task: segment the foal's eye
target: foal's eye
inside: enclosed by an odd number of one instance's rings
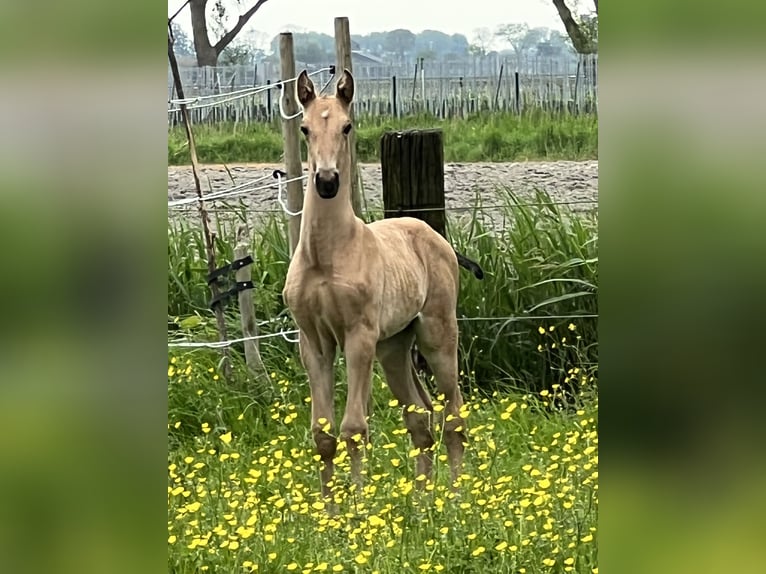
[[[352,128],[352,124],[350,123],[349,123],[345,125],[343,129],[343,133],[344,135],[348,135]]]
[[[305,126],[301,125],[300,128],[301,132],[305,135],[303,136],[308,136],[309,132],[309,129]]]

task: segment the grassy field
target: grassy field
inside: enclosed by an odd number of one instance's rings
[[[568,159],[573,160],[597,158],[598,125],[596,116],[587,115],[573,116],[534,110],[519,116],[511,113],[477,114],[464,119],[441,120],[427,115],[397,119],[381,117],[360,119],[356,124],[358,160],[362,162],[379,162],[379,140],[384,132],[392,130],[440,127],[444,133],[444,148],[445,162],[548,160]],[[279,162],[283,152],[281,120],[267,124],[203,126],[194,128],[199,160],[204,163]],[[185,135],[182,127],[170,129],[168,139],[168,165],[185,165],[190,163]]]
[[[279,337],[261,341],[261,353],[271,379],[264,383],[249,375],[238,347],[232,348],[233,378],[221,379],[219,351],[168,349],[168,572],[330,572],[381,573],[426,572],[597,573],[598,442],[597,337],[595,318],[506,320],[512,316],[597,314],[597,228],[595,216],[561,211],[541,192],[536,206],[522,205],[506,190],[500,190],[506,204],[500,215],[513,223],[497,231],[484,221],[480,204],[464,218],[450,218],[448,232],[453,245],[482,264],[487,278],[480,282],[463,273],[458,316],[501,319],[460,322],[460,360],[468,438],[464,470],[455,496],[448,491],[446,451],[438,439],[435,480],[421,491],[414,473],[413,451],[401,419],[401,412],[376,367],[364,491],[350,488],[346,452],[341,445],[337,455],[336,496],[339,514],[330,515],[318,495],[319,477],[309,426],[310,400],[305,372],[299,363],[296,345]],[[215,340],[214,322],[209,311],[204,250],[196,224],[173,219],[169,224],[168,312],[171,338]],[[280,294],[289,261],[282,218],[270,219],[254,233],[252,247],[257,318],[273,320],[262,332],[291,328]],[[217,221],[219,265],[231,260],[232,222]],[[345,404],[344,362],[337,364],[336,405]],[[230,308],[226,315],[230,336],[238,336],[238,313]],[[440,440],[439,400],[430,381],[431,395],[437,398],[436,434]]]
[[[437,441],[436,480],[418,491],[411,447],[394,400],[379,376],[374,381],[375,406],[370,421],[372,446],[367,450],[364,489],[359,493],[350,488],[346,452],[341,444],[336,459],[336,515],[329,514],[318,494],[318,473],[309,430],[307,386],[303,374],[291,362],[279,373],[271,373],[277,396],[266,405],[254,405],[247,395],[226,389],[211,366],[195,357],[172,354],[168,372],[169,395],[187,394],[200,404],[169,413],[168,518],[169,572],[378,572],[382,574],[409,572],[594,572],[596,567],[597,480],[598,476],[597,400],[592,390],[594,382],[573,368],[572,377],[581,391],[564,409],[550,409],[558,389],[535,396],[515,392],[487,397],[477,394],[467,397],[468,448],[457,494],[449,493],[445,450]],[[337,386],[342,401],[343,384]]]
[[[518,317],[514,320],[464,321],[460,323],[460,367],[473,374],[480,386],[493,390],[507,383],[536,390],[547,388],[578,355],[593,369],[597,362],[597,321],[593,317],[574,319],[581,337],[550,349],[547,339],[538,333],[536,321],[525,316],[597,315],[598,255],[596,216],[591,214],[572,215],[553,204],[546,194],[540,192],[533,207],[517,200],[508,190],[500,190],[496,199],[487,191],[482,192],[483,203],[506,206],[495,212],[497,217],[514,222],[496,230],[491,229],[478,199],[474,211],[450,218],[448,232],[451,243],[460,251],[479,262],[486,274],[484,281],[477,281],[466,272],[462,273],[458,316],[493,318]],[[168,228],[168,315],[186,327],[184,333],[194,340],[214,337],[215,323],[207,307],[209,296],[205,250],[197,224],[176,220]],[[287,318],[281,295],[289,259],[283,220],[276,217],[264,223],[253,236],[252,249],[253,259],[252,274],[259,287],[253,291],[257,318],[262,319]],[[219,221],[217,228],[218,261],[222,264],[233,259],[231,238],[235,236],[234,222]],[[235,305],[226,312],[232,332],[239,332],[239,319]],[[549,321],[560,330],[572,320],[563,318]],[[239,215],[244,222],[248,217],[244,206]]]

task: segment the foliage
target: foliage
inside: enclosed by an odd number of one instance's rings
[[[334,37],[327,34],[310,31],[311,32],[293,32],[293,41],[294,57],[296,61],[308,64],[324,64],[328,62],[335,62],[335,41]],[[273,54],[278,55],[280,38],[277,34],[271,41],[270,46]]]
[[[460,412],[466,420],[467,449],[456,492],[450,492],[440,416],[435,415],[435,476],[429,485],[413,474],[413,450],[401,420],[401,410],[375,368],[370,421],[372,445],[366,450],[365,485],[360,492],[350,485],[347,450],[342,442],[338,447],[332,505],[318,497],[319,477],[310,430],[308,383],[294,344],[279,337],[261,341],[261,355],[271,375],[271,386],[257,386],[242,363],[240,349],[233,348],[233,378],[224,382],[219,375],[219,351],[170,349],[168,360],[168,572],[180,574],[202,572],[379,572],[383,574],[406,572],[597,573],[598,455],[598,412],[595,320],[531,320],[514,323],[461,322],[461,383],[466,401]],[[466,222],[452,217],[448,232],[457,248],[480,262],[487,275],[483,282],[461,274],[460,315],[562,314],[595,310],[597,232],[593,216],[576,216],[553,206],[544,192],[525,202],[501,189],[496,221],[482,220],[480,203]],[[168,313],[182,335],[196,340],[215,339],[205,276],[204,249],[197,224],[176,217],[169,222]],[[263,329],[270,332],[289,327],[279,292],[286,272],[288,256],[282,218],[267,217],[258,224],[252,246],[257,316],[275,320]],[[236,220],[219,219],[215,222],[219,265],[232,260],[228,238],[233,237]],[[336,372],[336,405],[346,404],[344,364],[340,359]],[[443,412],[443,398],[432,389],[436,413]],[[236,311],[228,310],[227,319],[235,334]],[[254,215],[242,207],[236,218],[248,221]]]
[[[579,0],[570,1],[573,10],[568,6],[566,0],[552,0],[567,33],[575,50],[582,54],[597,53],[598,31],[598,0],[592,1],[596,11],[584,11]]]
[[[490,190],[476,190],[482,201],[501,206],[485,210],[478,201],[473,211],[449,218],[448,238],[458,250],[479,262],[486,274],[483,281],[474,280],[466,271],[462,273],[458,314],[467,317],[519,317],[515,320],[460,321],[461,368],[467,373],[474,373],[478,385],[484,389],[512,386],[540,389],[562,382],[577,358],[581,365],[595,371],[597,360],[597,322],[594,318],[552,319],[546,322],[554,331],[538,333],[539,320],[525,317],[597,314],[597,227],[594,215],[575,215],[552,204],[548,196],[541,191],[533,200],[521,200],[508,190],[500,190],[494,198]],[[214,319],[207,306],[209,297],[205,251],[198,227],[181,218],[172,220],[168,233],[168,315],[195,339],[213,338]],[[261,222],[253,235],[252,252],[255,261],[252,272],[258,287],[254,292],[257,317],[277,320],[280,325],[291,325],[281,297],[289,259],[282,220],[269,213]],[[235,235],[235,219],[217,219],[217,261],[220,266],[233,259],[231,240]],[[227,311],[227,320],[235,333],[239,330],[236,305]],[[296,348],[287,346],[282,350],[297,360]],[[237,218],[248,221],[248,211],[242,206]],[[551,340],[552,333],[567,340]]]
[[[218,60],[218,65],[223,66],[238,65],[249,64],[260,55],[259,51],[253,45],[242,39],[237,38],[228,45],[220,54]]]
[[[412,458],[419,452],[411,447],[394,400],[377,373],[373,379],[372,444],[366,453],[366,482],[361,492],[350,486],[347,451],[341,442],[336,457],[336,477],[333,500],[337,513],[318,497],[318,469],[308,428],[309,399],[305,377],[289,357],[272,371],[274,396],[264,405],[255,404],[223,382],[207,356],[171,353],[168,366],[169,430],[168,477],[168,572],[370,572],[449,572],[480,573],[597,572],[598,456],[598,402],[592,390],[593,380],[578,380],[579,393],[568,408],[554,408],[560,393],[556,390],[535,395],[516,393],[488,397],[470,393],[462,411],[467,417],[468,447],[456,493],[447,490],[446,455],[436,423],[435,482],[424,485],[413,474]],[[338,403],[344,403],[345,384],[338,384]],[[435,408],[443,408],[437,397]]]
[[[485,56],[490,51],[494,41],[493,35],[490,29],[486,27],[481,27],[473,30],[472,42],[469,47],[469,53],[474,56]]]
[[[173,36],[173,47],[174,51],[177,56],[194,56],[194,49],[192,41],[182,27],[176,22],[171,23],[171,28]]]
[[[511,113],[481,113],[461,119],[440,120],[428,114],[398,118],[384,117],[360,117],[357,121],[357,156],[360,162],[379,162],[380,136],[391,130],[440,127],[443,131],[445,161],[451,162],[490,161],[516,161],[540,159],[591,159],[597,157],[598,123],[595,116],[585,115],[574,116],[548,112],[537,109],[518,115]],[[198,126],[195,130],[198,158],[202,163],[262,162],[279,162],[282,156],[283,146],[280,119],[272,123],[255,123],[245,126],[240,125]],[[168,164],[173,165],[184,165],[190,162],[183,128],[179,126],[170,130],[168,140]]]
[[[197,61],[199,66],[215,66],[223,53],[241,33],[244,27],[267,0],[201,0],[189,0]],[[240,63],[243,57],[242,53],[246,47],[253,48],[248,41],[240,41],[239,45],[231,49],[227,58],[229,62]],[[211,42],[211,31],[216,39]]]

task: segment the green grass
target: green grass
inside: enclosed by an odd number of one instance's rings
[[[196,421],[173,409],[169,414],[168,520],[169,572],[360,572],[462,572],[591,573],[597,562],[596,529],[597,522],[598,404],[588,380],[569,409],[550,409],[552,395],[536,396],[514,393],[491,397],[466,396],[468,443],[457,495],[449,493],[445,448],[437,443],[435,480],[423,493],[417,490],[411,446],[400,419],[400,409],[390,406],[391,395],[378,375],[374,380],[374,405],[370,419],[372,447],[366,453],[364,489],[360,493],[349,487],[348,457],[342,444],[337,454],[335,500],[339,513],[330,516],[318,495],[319,478],[309,431],[307,386],[301,370],[287,362],[273,380],[275,396],[267,406],[258,406],[217,379],[198,356],[171,355],[167,390],[173,404],[177,394],[192,397]],[[343,401],[343,383],[338,382],[339,404]]]
[[[534,110],[520,116],[510,113],[480,113],[461,119],[440,120],[432,116],[424,115],[401,118],[372,117],[359,119],[356,126],[358,162],[379,162],[379,142],[384,131],[440,127],[444,133],[444,161],[452,162],[595,159],[597,155],[598,125],[596,116],[586,115],[573,116]],[[280,162],[283,151],[283,143],[280,121],[269,123],[244,125],[196,126],[194,130],[198,157],[201,163]],[[182,127],[170,129],[168,137],[168,165],[186,165],[190,163],[185,134]]]
[[[539,334],[539,328],[543,321],[524,317],[584,315],[597,315],[597,222],[594,215],[573,215],[551,204],[551,199],[542,191],[534,201],[519,202],[509,191],[499,191],[499,199],[492,199],[486,191],[482,193],[488,203],[504,202],[499,215],[510,223],[494,231],[482,214],[481,204],[477,202],[474,213],[463,214],[469,223],[451,215],[448,231],[451,243],[461,252],[478,261],[485,271],[485,280],[479,281],[462,271],[458,317],[516,317],[516,320],[460,321],[460,367],[473,376],[479,386],[491,390],[507,384],[538,390],[548,387],[578,353],[595,370],[597,361],[597,319],[591,318],[545,320],[545,326],[563,334],[572,323],[576,330],[565,342],[550,340],[550,332]],[[177,220],[168,227],[168,315],[188,325],[187,334],[194,339],[213,338],[215,323],[207,306],[210,296],[206,281],[207,270],[204,247],[197,224]],[[289,260],[283,219],[275,216],[267,220],[252,237],[253,277],[258,287],[253,291],[257,317],[262,320],[283,316],[292,329],[281,296]],[[232,246],[235,231],[233,222],[218,221],[217,228],[218,265],[233,260]],[[231,333],[240,332],[236,304],[226,311]],[[285,343],[287,353],[294,348]],[[247,218],[244,208],[239,217]]]
[[[364,490],[351,489],[345,446],[338,448],[335,497],[339,512],[331,516],[318,496],[319,478],[309,427],[310,402],[306,374],[297,357],[297,346],[280,338],[261,340],[260,351],[271,378],[265,382],[251,377],[237,345],[231,349],[233,377],[222,380],[219,350],[169,348],[168,373],[168,571],[175,573],[222,572],[346,572],[383,574],[409,572],[592,573],[597,566],[598,449],[597,338],[595,319],[460,322],[460,357],[468,442],[457,495],[450,494],[439,416],[435,418],[438,454],[433,484],[419,492],[412,448],[393,398],[376,366]],[[560,315],[597,312],[597,230],[595,217],[559,211],[544,193],[524,204],[504,190],[505,208],[499,211],[510,223],[497,230],[483,220],[478,203],[468,222],[452,216],[448,231],[452,244],[485,267],[484,282],[462,272],[459,316]],[[168,335],[215,340],[215,322],[207,306],[206,263],[198,225],[178,219],[169,223],[168,315],[181,328]],[[293,327],[280,296],[289,259],[282,219],[273,217],[257,229],[252,242],[254,295],[258,318],[276,320],[264,332]],[[216,220],[218,265],[231,261],[236,220]],[[347,396],[343,358],[336,365],[336,421]],[[239,334],[236,304],[225,313],[231,336]],[[439,408],[432,380],[427,382]]]

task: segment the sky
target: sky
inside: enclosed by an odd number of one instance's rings
[[[416,33],[426,29],[438,30],[449,34],[462,33],[471,41],[474,29],[485,27],[494,31],[499,24],[525,22],[531,27],[543,26],[565,32],[553,3],[549,0],[512,0],[503,2],[496,0],[468,0],[464,3],[453,0],[268,0],[251,19],[244,30],[253,29],[265,32],[270,38],[283,31],[298,32],[308,30],[325,33],[334,36],[334,17],[348,16],[351,34],[366,34],[404,28]],[[192,35],[188,6],[176,19],[187,32]],[[168,0],[168,12],[171,16],[185,0]],[[254,0],[242,0],[242,12],[251,6]],[[227,0],[236,9],[236,0]]]

